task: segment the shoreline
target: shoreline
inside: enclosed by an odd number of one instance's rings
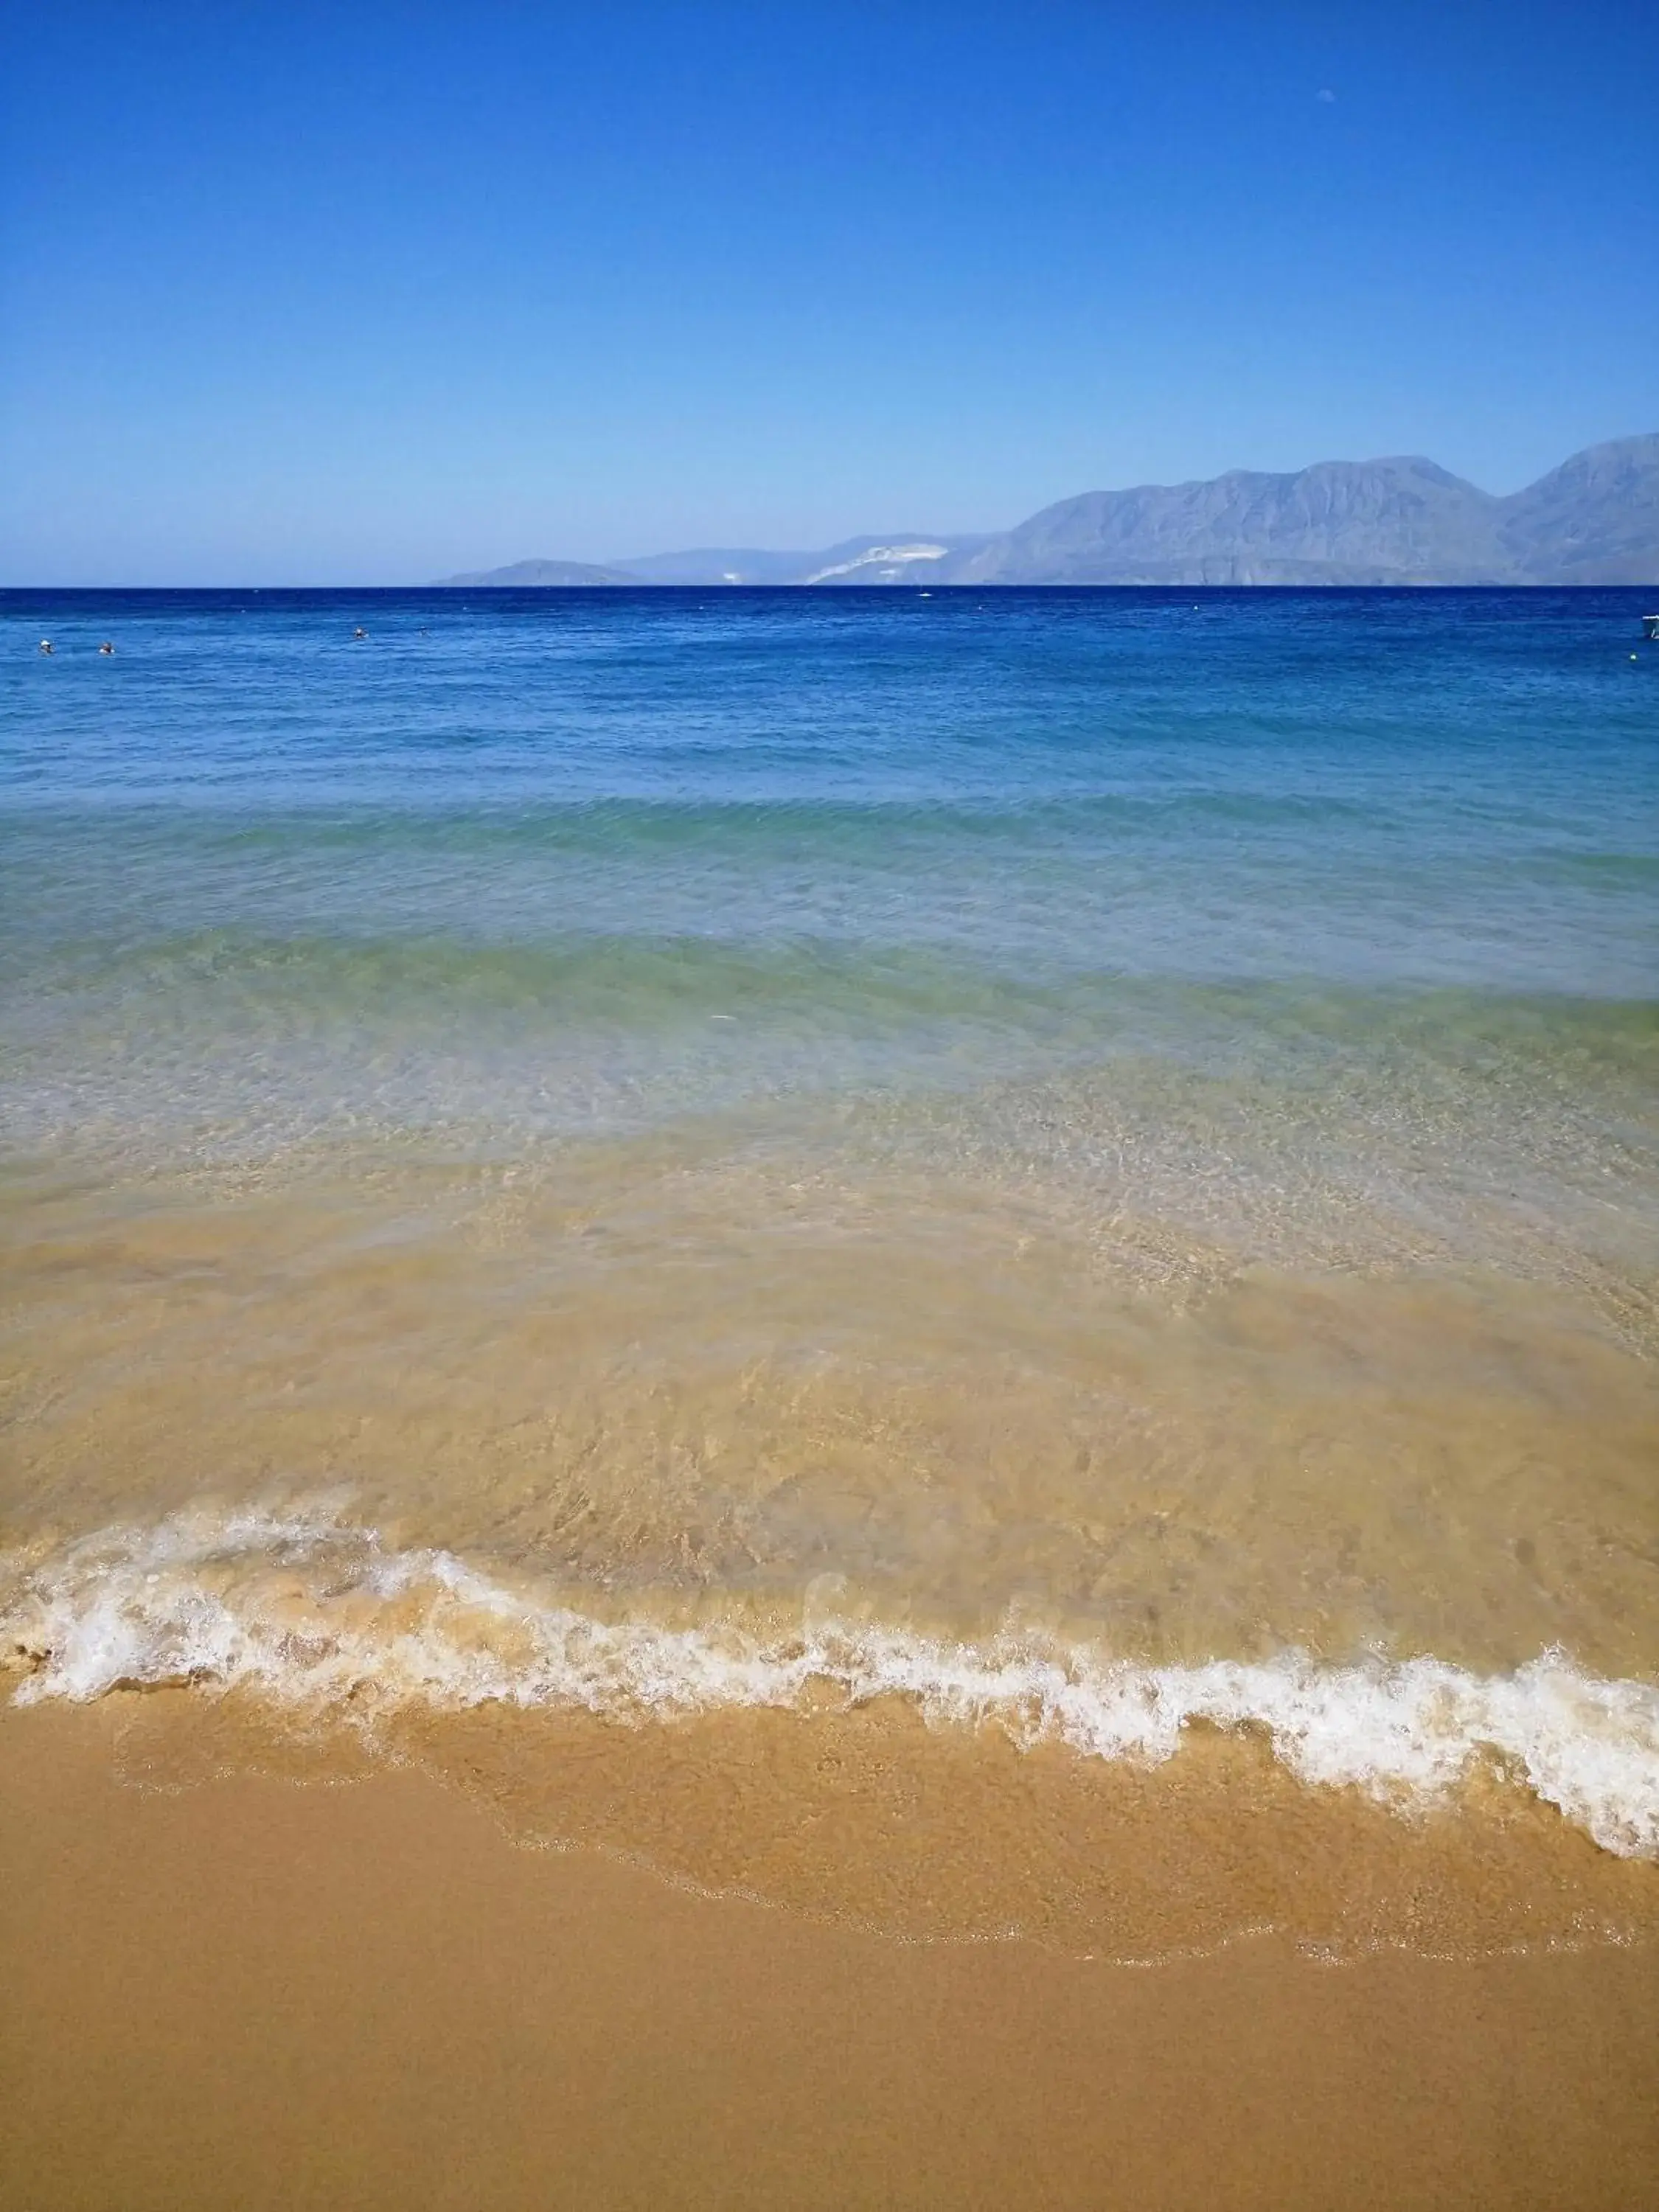
[[[487,1810],[422,1773],[384,1771],[332,1789],[250,1774],[155,1790],[118,1786],[114,1706],[0,1713],[0,1951],[8,1992],[0,2050],[10,2111],[0,2203],[14,2208],[248,2206],[847,2205],[1620,2205],[1637,2201],[1659,2166],[1659,1979],[1641,1948],[1439,1960],[1393,1952],[1333,1966],[1274,1938],[1245,1938],[1210,1956],[1141,1970],[1066,1956],[1030,1942],[905,1945],[738,1899],[703,1897],[592,1851],[520,1849]]]
[[[1194,635],[1127,605],[979,612],[960,638],[893,603],[805,593],[781,622],[594,602],[548,623],[495,606],[342,619],[297,600],[157,606],[118,627],[116,660],[23,642],[3,955],[0,1542],[0,2212],[544,2212],[544,2207],[1629,2207],[1659,2178],[1659,1018],[1650,945],[1659,860],[1652,736],[1602,603],[1428,605],[1357,630],[1312,602],[1216,604]]]

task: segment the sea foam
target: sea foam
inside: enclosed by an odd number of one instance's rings
[[[1443,1799],[1481,1759],[1491,1759],[1615,1855],[1659,1858],[1659,1686],[1589,1675],[1552,1650],[1508,1674],[1480,1675],[1430,1656],[1330,1666],[1290,1650],[1266,1661],[1153,1666],[1116,1659],[1098,1649],[1009,1633],[975,1644],[808,1613],[796,1633],[763,1638],[737,1625],[674,1627],[646,1620],[605,1620],[506,1583],[441,1549],[398,1549],[325,1513],[183,1513],[148,1527],[112,1528],[40,1559],[0,1560],[0,1658],[21,1674],[15,1701],[89,1700],[124,1685],[246,1689],[295,1710],[346,1710],[362,1719],[413,1703],[459,1710],[485,1703],[574,1707],[637,1719],[902,1696],[934,1725],[997,1726],[1022,1748],[1056,1740],[1086,1755],[1156,1765],[1173,1757],[1188,1723],[1265,1730],[1281,1764],[1308,1784],[1355,1787],[1397,1807]]]

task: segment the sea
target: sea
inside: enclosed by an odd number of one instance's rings
[[[1633,1939],[1659,1918],[1659,664],[1637,591],[920,589],[0,592],[1,1692],[16,1705],[105,1700],[131,1778],[171,1788],[252,1761],[315,1781],[416,1759],[482,1795],[524,1840],[635,1856],[678,1879],[927,1941],[1029,1932],[1139,1959],[1284,1924],[1310,1942],[1462,1946]]]

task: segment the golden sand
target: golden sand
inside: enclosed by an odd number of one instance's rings
[[[5,2110],[0,2201],[11,2212],[218,2212],[218,2208],[416,2208],[1004,2206],[1626,2208],[1650,2202],[1659,2178],[1659,1977],[1652,1952],[1628,1947],[1443,1960],[1390,1952],[1334,1966],[1271,1938],[1147,1970],[1081,1959],[1034,1942],[908,1945],[743,1901],[702,1897],[599,1855],[517,1849],[482,1808],[425,1776],[400,1771],[332,1789],[249,1776],[162,1792],[119,1785],[113,1776],[122,1717],[113,1703],[0,1717],[0,2075]]]
[[[407,1707],[363,1731],[297,1723],[253,1698],[178,1690],[116,1694],[105,1701],[113,1776],[125,1786],[167,1793],[251,1775],[298,1783],[354,1782],[392,1767],[422,1771],[484,1807],[502,1832],[531,1847],[599,1851],[705,1895],[743,1898],[905,1943],[1018,1941],[1079,1956],[1148,1965],[1219,1950],[1249,1935],[1273,1932],[1323,1958],[1353,1960],[1382,1948],[1474,1958],[1496,1951],[1659,1943],[1659,1867],[1604,1851],[1553,1808],[1489,1776],[1425,1812],[1393,1810],[1353,1790],[1310,1790],[1291,1777],[1259,1735],[1190,1729],[1178,1757],[1157,1769],[1079,1756],[1061,1746],[1018,1752],[997,1730],[927,1727],[897,1698],[847,1711],[733,1711],[635,1725],[585,1712],[485,1705],[463,1714]]]

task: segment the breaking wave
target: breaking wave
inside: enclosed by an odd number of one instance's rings
[[[795,1632],[766,1637],[736,1625],[675,1627],[641,1619],[609,1622],[495,1579],[442,1549],[397,1549],[324,1513],[182,1514],[146,1528],[112,1528],[40,1559],[0,1560],[0,1656],[21,1677],[15,1701],[88,1700],[123,1686],[198,1685],[210,1691],[246,1689],[292,1710],[373,1716],[416,1703],[441,1710],[485,1704],[573,1707],[635,1719],[690,1716],[744,1705],[789,1709],[902,1697],[933,1725],[996,1726],[1021,1747],[1059,1741],[1081,1754],[1156,1765],[1173,1757],[1188,1723],[1265,1731],[1280,1763],[1307,1784],[1354,1787],[1400,1808],[1443,1799],[1480,1764],[1494,1762],[1613,1854],[1659,1859],[1659,1686],[1589,1676],[1553,1650],[1505,1674],[1480,1675],[1432,1657],[1328,1666],[1292,1650],[1267,1661],[1151,1666],[1021,1633],[969,1644],[806,1613]]]

